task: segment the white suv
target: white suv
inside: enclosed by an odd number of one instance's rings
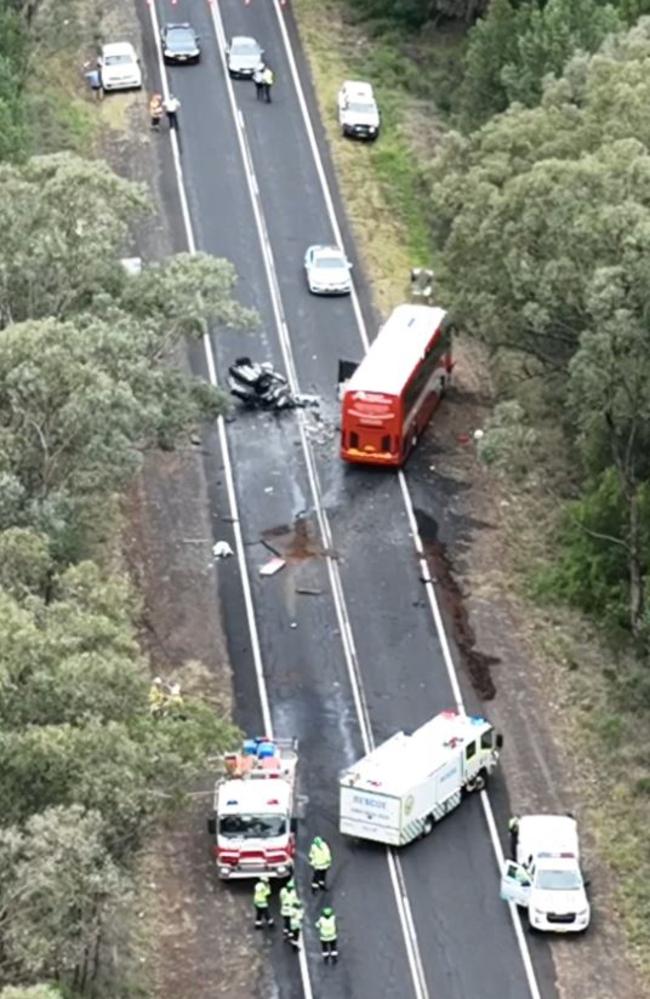
[[[590,907],[580,866],[577,824],[570,816],[542,815],[527,815],[519,819],[515,859],[505,862],[501,882],[501,897],[527,909],[531,929],[563,933],[584,931],[590,923]]]
[[[353,136],[373,140],[377,138],[380,126],[380,116],[371,84],[359,81],[344,81],[338,95],[338,116],[342,134],[346,136]]]

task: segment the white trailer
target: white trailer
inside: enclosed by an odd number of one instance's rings
[[[429,833],[436,822],[460,803],[464,792],[482,789],[497,764],[502,738],[485,718],[444,710],[409,736],[400,731],[340,775],[340,831],[344,834],[396,846],[401,846]]]

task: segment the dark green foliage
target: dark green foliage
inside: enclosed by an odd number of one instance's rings
[[[465,128],[473,128],[516,101],[531,107],[540,102],[543,80],[549,75],[560,75],[568,59],[578,50],[594,53],[607,35],[622,29],[624,21],[614,4],[605,4],[600,0],[549,0],[544,5],[535,0],[519,3],[512,0],[493,0],[487,13],[470,31],[465,63],[465,76],[460,95],[460,115]]]
[[[488,0],[347,0],[350,12],[356,19],[379,21],[387,26],[396,25],[410,29],[417,29],[431,21],[437,22],[446,19],[469,23],[484,13],[488,6]]]

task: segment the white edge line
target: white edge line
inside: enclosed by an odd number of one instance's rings
[[[246,558],[237,505],[232,468],[225,430],[225,420],[220,415],[217,422],[225,473],[229,506],[233,521],[233,527],[247,619],[250,635],[255,670],[258,687],[263,726],[270,737],[274,734],[263,668],[262,657]],[[190,214],[176,131],[171,130],[170,137],[175,171],[187,244],[190,254],[196,254],[197,248]],[[166,99],[170,93],[166,69],[162,55],[159,25],[155,3],[151,1],[148,5],[156,50],[163,94]],[[209,334],[202,337],[210,384],[218,386],[214,356]]]
[[[304,123],[330,221],[336,240],[340,247],[344,249],[343,238],[317,142],[314,130],[285,22],[285,17],[277,0],[274,0],[274,6],[282,37]],[[369,348],[369,340],[360,304],[353,280],[351,280],[351,298],[359,331],[365,350]]]
[[[458,677],[454,664],[435,592],[434,584],[430,577],[404,472],[399,471],[400,486],[411,527],[413,541],[420,560],[420,567],[425,583],[431,610],[443,653],[445,664],[458,711],[465,713]],[[338,242],[343,246],[341,231],[305,97],[283,14],[277,0],[274,0],[274,6],[302,115],[331,224]],[[529,948],[524,936],[519,912],[514,904],[510,902],[509,907],[515,933],[531,996],[535,999],[542,999],[532,962]],[[503,861],[496,825],[489,797],[486,792],[481,792],[481,798],[496,861],[500,872]],[[367,331],[354,286],[352,292],[353,307],[361,340],[366,350],[370,347]]]
[[[298,386],[289,333],[284,315],[271,244],[263,215],[251,152],[248,145],[243,116],[236,103],[232,82],[229,76],[224,55],[226,39],[224,27],[216,4],[211,4],[210,9],[231,109],[236,128],[238,140],[266,271],[277,331],[290,385],[296,391]],[[355,670],[357,659],[349,620],[345,604],[338,566],[335,559],[328,555],[327,561],[333,596],[338,617],[353,695],[366,751],[372,746],[372,735],[360,677]],[[415,992],[417,999],[427,999],[428,991],[421,960],[414,921],[407,895],[400,891],[397,874],[401,872],[398,858],[389,851],[389,866]],[[331,547],[331,533],[321,498],[321,493],[313,457],[306,433],[304,413],[298,410],[298,425],[316,512],[325,547]]]
[[[273,730],[267,689],[264,674],[260,643],[240,522],[230,455],[224,420],[220,415],[218,419],[218,429],[225,473],[229,505],[233,520],[233,528],[243,594],[250,636],[263,723],[266,733],[272,738]],[[189,210],[177,136],[173,130],[170,135],[175,170],[185,231],[189,250],[192,254],[197,252],[195,239]],[[164,96],[168,97],[169,89],[166,70],[161,50],[159,25],[155,3],[151,1],[149,8]],[[299,951],[299,963],[304,999],[314,999],[304,945],[302,941]],[[202,337],[210,383],[218,386],[214,355],[209,333]]]

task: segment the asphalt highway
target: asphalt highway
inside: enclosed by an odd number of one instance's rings
[[[474,795],[440,824],[430,837],[402,850],[397,868],[383,849],[343,839],[337,834],[337,773],[362,754],[369,739],[378,742],[401,728],[412,729],[455,701],[436,626],[425,600],[409,522],[397,475],[345,468],[337,457],[336,371],[339,358],[359,359],[364,351],[357,318],[350,299],[317,299],[307,293],[301,263],[308,243],[335,239],[272,0],[221,0],[217,8],[199,0],[157,1],[158,22],[191,20],[202,40],[202,63],[168,70],[171,89],[181,101],[180,132],[184,185],[197,248],[232,260],[239,276],[237,295],[261,314],[261,328],[249,332],[215,331],[212,343],[221,379],[236,356],[247,355],[286,371],[288,359],[301,390],[319,395],[322,424],[307,416],[302,436],[297,416],[237,412],[226,430],[274,734],[298,736],[301,750],[300,790],[307,800],[300,836],[299,880],[309,911],[305,937],[310,986],[315,997],[458,999],[530,999],[534,996],[507,907],[499,900],[498,869],[480,798]],[[222,607],[234,669],[238,722],[253,734],[265,724],[255,674],[255,652],[242,593],[240,564],[232,558],[218,566]],[[329,840],[335,855],[329,897],[338,917],[342,959],[335,968],[322,966],[314,927],[318,902],[309,897],[305,850],[317,832]],[[215,30],[254,35],[263,46],[277,78],[270,107],[257,101],[252,83],[233,82],[240,123],[234,117]],[[216,448],[207,461],[216,539],[235,541],[229,517],[226,470]],[[275,969],[276,995],[289,999],[307,994],[297,960],[279,940],[264,943]],[[528,938],[538,991],[546,999],[555,997],[552,965],[545,942]],[[436,522],[444,523],[444,498],[418,486],[417,457],[412,470],[417,508]],[[182,236],[170,151],[161,149],[163,175],[180,247]],[[286,568],[275,577],[261,578],[258,569],[271,555],[264,541],[289,556]],[[142,19],[149,79],[159,79],[151,22],[145,10]],[[322,555],[322,521],[314,495],[314,481],[332,534],[336,568]],[[284,12],[314,121],[313,102],[289,9]],[[370,338],[377,327],[359,269],[355,275]],[[501,777],[496,780],[497,816],[504,823],[507,793]],[[333,178],[319,124],[316,134],[330,184]],[[461,675],[462,692],[469,709],[480,707]],[[193,348],[192,365],[205,374],[205,357]],[[345,246],[354,261],[353,245],[344,224]],[[340,219],[344,213],[334,184],[334,203]],[[239,137],[243,136],[251,170],[246,168]]]

